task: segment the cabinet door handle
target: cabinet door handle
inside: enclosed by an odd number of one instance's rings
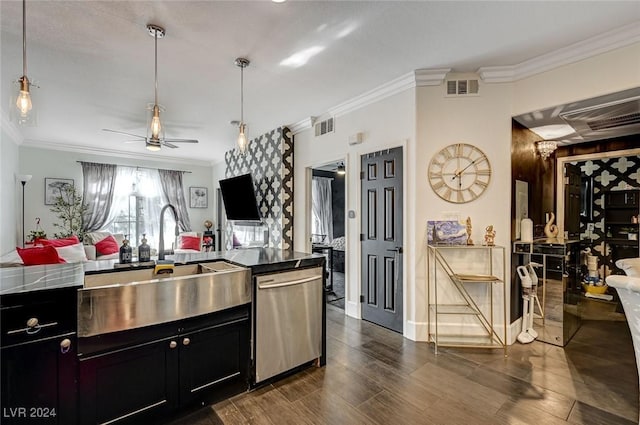
[[[190,339],[188,338],[184,338],[183,341],[183,345],[187,346],[188,345],[190,344]]]
[[[66,354],[70,350],[71,346],[71,340],[67,338],[64,338],[60,343],[60,349],[62,354]]]
[[[177,342],[175,341],[171,341],[169,345],[170,348],[173,349],[177,347]]]

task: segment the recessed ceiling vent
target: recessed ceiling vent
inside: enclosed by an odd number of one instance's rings
[[[334,131],[334,117],[326,119],[326,120],[315,123],[315,136],[317,137]]]
[[[624,99],[580,109],[560,113],[560,117],[575,129],[578,134],[585,138],[592,138],[596,136],[603,139],[635,134],[640,134],[640,96]]]
[[[478,80],[474,79],[472,80],[447,80],[447,96],[458,96],[477,95],[479,90]]]

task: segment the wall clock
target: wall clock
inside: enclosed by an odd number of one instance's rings
[[[429,183],[434,191],[440,198],[453,203],[465,203],[475,200],[487,189],[491,178],[491,167],[487,156],[478,148],[469,144],[460,143],[447,146],[434,155],[429,165],[428,172]]]

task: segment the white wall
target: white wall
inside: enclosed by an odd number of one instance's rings
[[[76,187],[81,193],[83,181],[82,168],[78,161],[83,161],[133,166],[191,171],[183,175],[183,182],[187,206],[189,202],[189,186],[208,187],[208,208],[188,208],[191,223],[193,231],[204,231],[204,219],[214,220],[213,196],[214,198],[212,167],[203,165],[191,165],[184,161],[177,162],[144,160],[82,153],[58,151],[23,146],[19,149],[19,168],[21,174],[32,174],[34,178],[26,185],[25,198],[25,229],[26,233],[35,228],[35,218],[40,216],[42,228],[51,237],[56,230],[52,224],[57,221],[56,215],[50,212],[50,206],[44,205],[44,178],[48,177],[73,179]]]
[[[21,184],[16,179],[16,174],[28,174],[20,170],[18,162],[19,156],[19,147],[15,140],[7,133],[3,127],[0,131],[0,255],[3,255],[15,249],[16,246],[21,246],[19,243],[19,234],[21,227]]]
[[[431,86],[408,90],[337,118],[334,133],[315,138],[311,129],[295,135],[295,189],[294,248],[299,251],[309,251],[309,236],[307,210],[307,168],[347,158],[347,210],[356,210],[356,219],[347,219],[347,274],[346,313],[359,318],[360,266],[358,235],[360,219],[359,155],[388,147],[405,146],[405,308],[404,335],[410,339],[427,340],[426,260],[426,220],[443,218],[443,212],[458,212],[461,218],[471,217],[474,231],[472,238],[481,243],[486,225],[493,224],[497,232],[496,243],[506,248],[507,289],[510,287],[510,269],[511,149],[511,117],[518,114],[640,86],[640,43],[606,53],[512,83],[481,84],[479,97],[445,98],[443,86]],[[437,197],[429,186],[426,173],[430,158],[442,148],[457,141],[476,145],[488,155],[493,171],[490,186],[480,198],[468,204],[450,204]],[[348,136],[362,130],[366,134],[364,144],[351,147],[347,145]],[[450,74],[448,78],[465,76]]]
[[[404,146],[405,164],[405,182],[411,170],[411,165],[407,163],[408,147],[414,143],[415,101],[415,90],[410,89],[342,116],[336,117],[334,125],[336,131],[316,138],[312,128],[294,135],[294,150],[295,154],[294,167],[294,250],[304,252],[310,252],[310,218],[306,213],[310,195],[309,168],[344,159],[347,170],[345,181],[346,198],[345,211],[352,210],[357,212],[355,220],[345,217],[346,255],[346,274],[345,291],[347,313],[355,317],[360,317],[360,306],[358,301],[360,276],[359,241],[360,225],[360,155],[392,147]],[[348,146],[349,136],[358,132],[364,132],[364,141],[361,145]],[[406,267],[405,282],[412,282],[412,267]],[[412,230],[405,221],[405,241]],[[408,199],[408,192],[405,196],[405,205]],[[405,207],[405,213],[409,210]]]
[[[566,66],[515,82],[513,100],[514,108],[512,112],[514,116],[533,111],[571,102],[590,98],[640,86],[640,42],[627,47],[615,50]]]
[[[427,258],[426,221],[446,219],[445,214],[456,213],[461,221],[470,216],[472,223],[472,239],[477,244],[482,244],[486,226],[493,224],[496,231],[495,245],[504,246],[509,253],[510,242],[510,205],[511,175],[510,161],[512,92],[510,84],[484,84],[480,81],[479,96],[446,97],[444,85],[418,88],[417,103],[417,151],[412,157],[415,162],[416,178],[413,193],[415,204],[412,230],[416,237],[409,249],[415,253],[415,280],[411,283],[415,288],[415,295],[410,301],[413,314],[411,327],[415,329],[414,339],[427,340],[427,286],[426,276]],[[491,164],[492,172],[489,186],[479,198],[469,203],[453,204],[440,199],[430,187],[427,176],[427,169],[432,157],[443,148],[454,143],[466,143],[476,146],[486,154]],[[447,79],[463,79],[470,76],[449,73]],[[509,270],[508,258],[505,269]]]

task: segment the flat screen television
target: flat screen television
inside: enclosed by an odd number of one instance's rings
[[[253,179],[250,173],[221,180],[219,182],[227,219],[235,221],[261,221],[262,218],[259,211],[255,194]]]

